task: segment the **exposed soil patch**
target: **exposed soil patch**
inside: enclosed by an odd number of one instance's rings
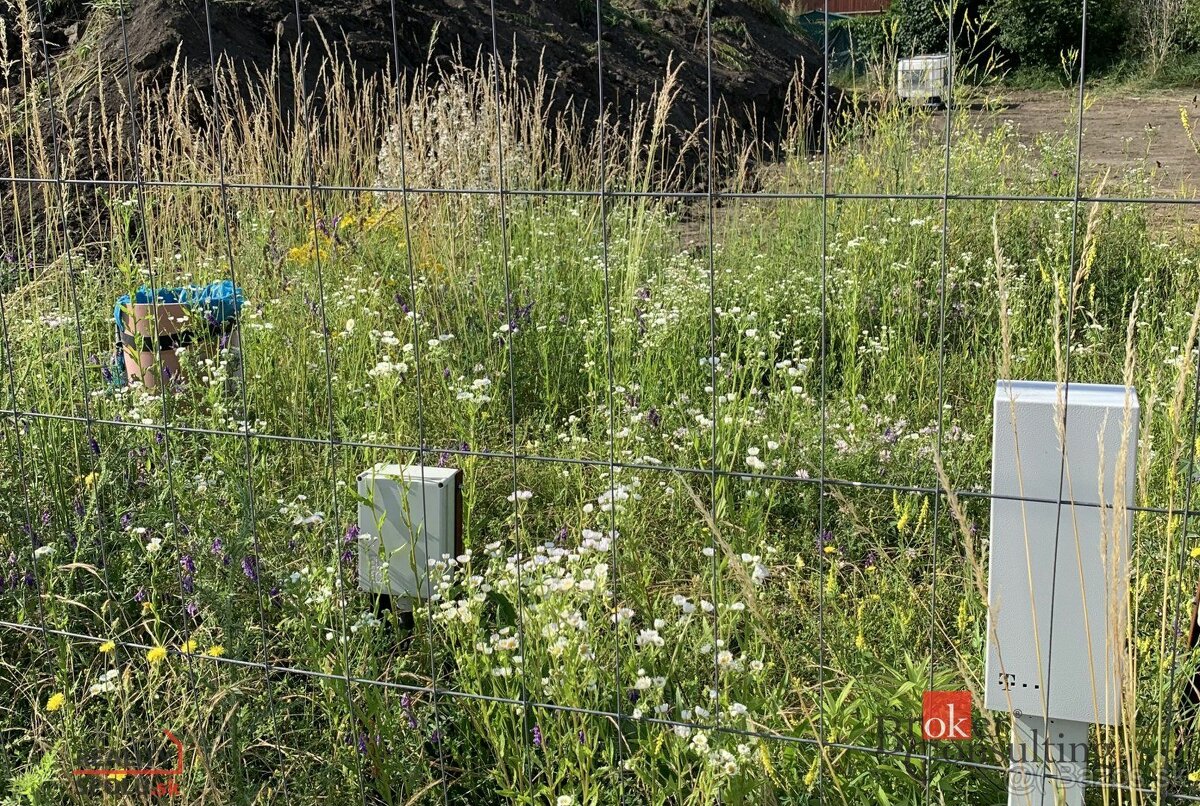
[[[1186,108],[1193,120],[1200,118],[1200,100],[1193,91],[1176,90],[1134,95],[1124,94],[1098,97],[1085,111],[1082,154],[1084,173],[1096,174],[1108,169],[1113,180],[1144,164],[1150,171],[1150,192],[1157,198],[1197,198],[1200,191],[1200,157],[1189,141],[1180,120],[1180,108]],[[1065,135],[1074,138],[1078,125],[1078,111],[1074,92],[1013,92],[1003,98],[1012,106],[997,113],[978,113],[996,116],[997,121],[1012,121],[1024,141],[1031,143],[1041,134]],[[1189,224],[1200,223],[1200,204],[1156,205],[1155,216],[1166,224],[1177,216]],[[1116,191],[1107,188],[1104,195],[1114,195]]]

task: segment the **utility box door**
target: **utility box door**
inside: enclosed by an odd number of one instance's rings
[[[1070,384],[1066,390],[1066,463],[1062,466],[1060,389],[1054,382],[998,381],[994,399],[992,494],[991,513],[988,636],[985,708],[1053,718],[1111,725],[1119,723],[1128,611],[1128,561],[1138,436],[1138,403],[1135,391],[1121,386]]]
[[[360,531],[358,551],[359,586],[361,590],[409,598],[429,597],[433,589],[428,560],[461,553],[461,472],[455,469],[423,466],[403,466],[392,464],[376,466],[358,476],[358,524]]]

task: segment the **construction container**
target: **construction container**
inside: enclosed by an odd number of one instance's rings
[[[900,98],[916,104],[926,104],[942,106],[950,96],[952,79],[949,56],[944,54],[916,56],[899,60],[897,68],[897,91]]]

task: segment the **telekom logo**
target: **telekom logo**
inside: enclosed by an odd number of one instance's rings
[[[961,740],[970,739],[972,735],[971,695],[969,691],[926,691],[923,695],[922,724],[922,735],[924,740]]]

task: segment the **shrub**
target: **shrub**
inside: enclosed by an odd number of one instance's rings
[[[999,43],[1016,57],[1022,66],[1058,66],[1064,53],[1080,47],[1082,26],[1082,2],[1065,2],[1061,0],[995,0],[992,7]],[[1119,57],[1131,22],[1129,5],[1117,0],[1088,0],[1086,65],[1092,68],[1109,64]]]

